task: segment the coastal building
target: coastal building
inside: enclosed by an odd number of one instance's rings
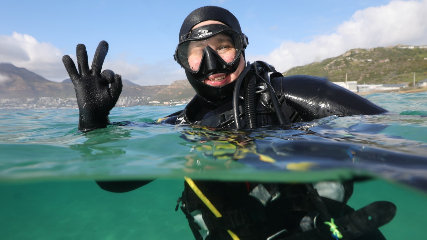
[[[398,45],[398,48],[401,49],[413,49],[416,47],[414,46],[410,46],[402,45]]]
[[[360,93],[368,92],[381,91],[379,90],[382,86],[382,84],[364,84],[362,85],[357,85],[357,92]]]
[[[379,91],[383,91],[398,90],[407,86],[406,84],[367,84],[359,85],[358,86],[357,81],[349,81],[345,82],[332,82],[335,84],[356,93],[370,92]]]
[[[398,90],[401,88],[404,88],[408,86],[405,84],[383,84],[381,88],[380,87],[380,91]]]
[[[358,93],[369,92],[392,91],[390,90],[399,90],[399,89],[407,87],[407,85],[402,83],[403,84],[369,84],[357,85],[357,91]]]
[[[419,87],[427,87],[427,79],[423,79],[425,80],[422,80],[416,83],[416,86]]]
[[[349,81],[345,82],[331,82],[337,85],[347,89],[353,92],[358,92],[357,85],[357,81]]]
[[[361,85],[357,85],[358,93],[368,92],[381,91],[399,90],[399,89],[407,87],[407,85],[405,84],[365,84]]]

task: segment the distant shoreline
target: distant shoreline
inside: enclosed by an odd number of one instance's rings
[[[358,93],[358,94],[363,96],[365,95],[377,93],[388,93],[392,92],[403,93],[412,93],[427,92],[427,87],[424,87],[420,88],[414,88],[398,90],[382,91],[374,91]]]

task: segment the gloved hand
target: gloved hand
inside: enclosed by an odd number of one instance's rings
[[[76,52],[79,73],[72,59],[67,55],[63,56],[63,63],[70,77],[75,89],[79,111],[79,124],[78,129],[83,132],[87,132],[99,128],[105,128],[109,123],[108,115],[110,111],[115,105],[119,97],[122,90],[122,86],[121,76],[110,70],[105,70],[101,73],[103,63],[108,51],[108,43],[105,41],[101,41],[98,46],[95,53],[92,64],[91,69],[89,69],[88,62],[88,58],[85,45],[81,44],[77,44]]]

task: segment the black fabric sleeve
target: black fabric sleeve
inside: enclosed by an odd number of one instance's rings
[[[153,181],[154,180],[130,180],[116,181],[118,180],[112,181],[107,181],[95,180],[95,181],[101,189],[111,192],[118,193],[122,193],[131,191],[143,186]]]
[[[276,94],[285,98],[287,104],[296,110],[300,115],[304,121],[309,121],[333,115],[341,116],[362,115],[373,115],[387,112],[388,111],[374,104],[368,100],[348,90],[330,82],[325,78],[302,75],[294,75],[296,76],[284,77],[278,77],[271,80],[271,82],[276,92]]]

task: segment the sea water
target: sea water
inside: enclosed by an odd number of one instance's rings
[[[370,116],[330,117],[296,125],[286,130],[267,128],[250,131],[227,131],[187,126],[175,126],[155,124],[156,119],[180,110],[183,106],[167,107],[152,107],[146,106],[112,109],[110,117],[112,122],[131,121],[125,126],[115,126],[83,134],[77,132],[78,109],[47,110],[0,110],[0,239],[187,239],[194,239],[183,213],[174,211],[177,199],[182,193],[184,176],[199,179],[238,181],[310,182],[325,180],[337,180],[366,177],[372,180],[357,181],[349,205],[358,209],[372,202],[383,200],[393,202],[397,207],[396,217],[388,224],[380,228],[387,239],[425,239],[425,218],[427,211],[427,92],[410,94],[387,93],[366,95],[368,99],[389,110],[390,114]],[[96,185],[94,179],[104,180],[123,179],[156,179],[148,185],[127,193],[113,193],[104,191]]]

